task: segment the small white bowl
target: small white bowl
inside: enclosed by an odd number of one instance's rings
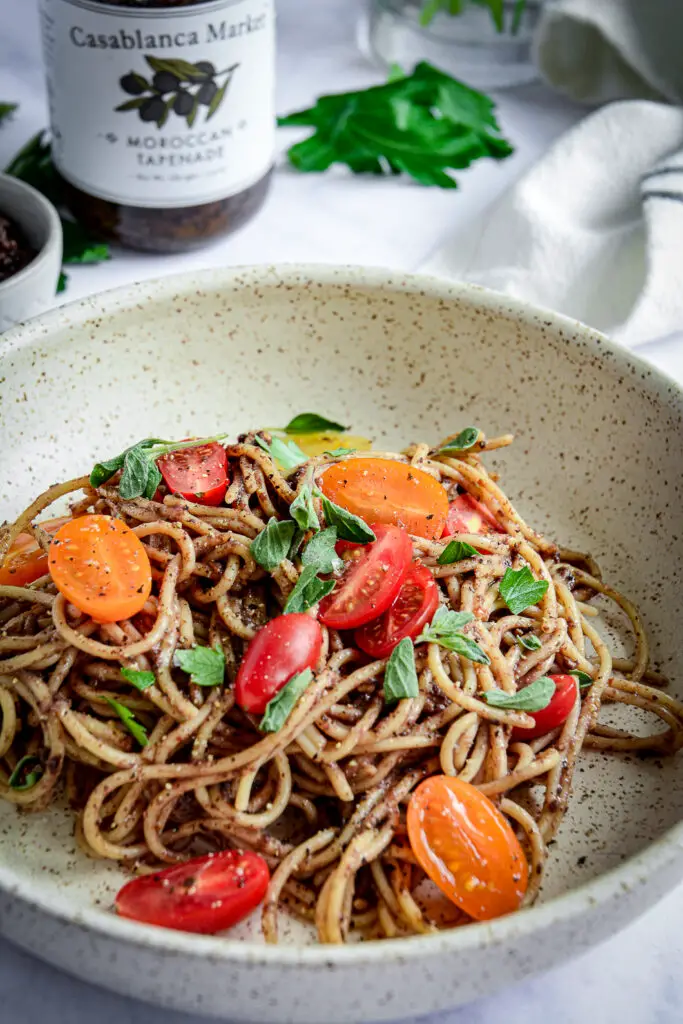
[[[0,174],[0,214],[7,216],[19,226],[37,254],[27,266],[0,284],[0,332],[7,330],[14,324],[44,311],[52,304],[56,291],[62,262],[62,231],[59,217],[52,203],[31,186],[9,175]]]

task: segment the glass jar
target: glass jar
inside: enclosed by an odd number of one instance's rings
[[[240,227],[258,211],[268,191],[274,152],[274,0],[41,0],[41,16],[49,95],[53,161],[65,184],[66,201],[76,218],[98,236],[144,251],[179,252],[194,249]]]
[[[396,64],[410,71],[417,62],[426,60],[477,89],[489,89],[513,86],[538,79],[538,73],[532,62],[532,38],[538,21],[543,0],[527,0],[523,5],[516,0],[504,0],[502,32],[496,27],[489,7],[474,0],[463,0],[460,14],[450,14],[447,9],[439,9],[425,24],[426,0],[368,0],[368,8],[360,26],[360,45],[364,52],[386,67]]]

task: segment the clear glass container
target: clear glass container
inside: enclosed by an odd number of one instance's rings
[[[538,21],[543,0],[528,0],[519,14],[517,0],[504,0],[504,28],[502,32],[496,28],[489,8],[470,0],[465,0],[461,14],[451,15],[445,10],[439,10],[427,25],[421,24],[421,16],[425,5],[423,0],[368,0],[368,7],[359,26],[359,42],[363,51],[374,60],[386,67],[396,64],[410,71],[418,61],[425,60],[476,88],[491,89],[515,86],[538,79],[538,73],[532,62],[532,38]]]

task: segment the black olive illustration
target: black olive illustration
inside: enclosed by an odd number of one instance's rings
[[[208,106],[210,105],[218,90],[218,86],[212,79],[204,83],[197,92],[197,99],[199,103]]]
[[[145,100],[139,109],[139,115],[141,119],[146,122],[158,121],[165,109],[165,103],[159,96],[154,96]]]
[[[124,75],[120,80],[120,87],[128,94],[134,96],[138,96],[146,91],[146,86],[144,80],[132,73]]]
[[[216,73],[216,68],[210,61],[200,61],[195,64],[196,70],[202,73],[202,77],[213,77]]]
[[[166,71],[160,71],[155,73],[153,80],[153,87],[162,94],[177,90],[180,84],[179,78],[173,73]]]
[[[185,116],[189,114],[193,107],[194,103],[194,99],[190,93],[182,89],[179,90],[174,102],[173,109],[175,113],[181,116]]]

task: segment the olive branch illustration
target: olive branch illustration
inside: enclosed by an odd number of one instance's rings
[[[137,110],[142,122],[156,123],[158,129],[164,126],[172,112],[184,119],[190,128],[194,125],[201,108],[206,107],[206,121],[210,120],[222,104],[239,63],[218,72],[210,61],[200,61],[194,64],[181,59],[161,59],[145,54],[145,59],[153,74],[151,81],[133,70],[121,78],[119,83],[122,90],[133,98],[124,102],[114,109],[118,112]],[[225,75],[227,76],[221,86],[217,82]]]

